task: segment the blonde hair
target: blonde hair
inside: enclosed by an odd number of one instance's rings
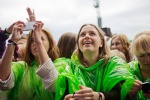
[[[127,62],[126,58],[124,54],[125,53],[123,53],[118,50],[111,50],[111,51],[115,56],[119,56],[121,58],[125,61]]]
[[[111,40],[111,44],[112,44],[112,42],[114,38],[118,38],[120,40],[124,50],[125,51],[124,54],[128,63],[129,62],[131,61],[130,53],[131,55],[130,48],[131,44],[129,39],[128,38],[125,34],[114,34]],[[110,49],[111,47],[111,46],[110,44]]]
[[[143,31],[145,32],[141,32],[136,35],[132,43],[132,48],[131,48],[133,52],[136,56],[141,56],[146,54],[150,54],[150,31]]]

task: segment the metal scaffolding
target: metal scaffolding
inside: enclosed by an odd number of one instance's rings
[[[99,6],[99,0],[94,0],[94,2],[93,6],[95,7],[97,15],[97,19],[98,25],[101,29],[102,27],[102,23],[100,15]]]

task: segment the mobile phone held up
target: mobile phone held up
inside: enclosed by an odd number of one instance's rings
[[[149,82],[145,82],[143,83],[142,84],[142,91],[145,93],[150,93],[150,83]]]
[[[34,26],[35,22],[29,22],[25,23],[26,25],[23,30],[24,31],[29,31],[34,29],[33,24]]]
[[[107,36],[111,36],[111,29],[106,27],[101,29],[105,32],[106,37]]]

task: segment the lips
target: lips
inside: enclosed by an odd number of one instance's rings
[[[92,42],[90,41],[84,41],[83,43],[84,45],[88,44],[92,44]]]

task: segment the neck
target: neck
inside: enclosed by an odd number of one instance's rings
[[[35,59],[38,63],[39,65],[40,63],[40,62],[38,57],[35,57]]]
[[[99,54],[98,53],[94,53],[90,54],[88,53],[83,55],[85,62],[87,65],[87,66],[91,66],[95,64],[97,62]]]

